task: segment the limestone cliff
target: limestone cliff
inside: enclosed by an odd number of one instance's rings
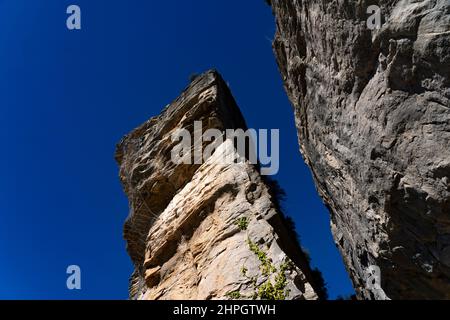
[[[243,155],[237,154],[232,141],[227,140],[216,148],[214,154],[201,164],[175,164],[171,159],[171,151],[176,143],[172,141],[172,133],[183,128],[194,134],[194,121],[201,121],[203,129],[216,128],[223,132],[227,129],[246,129],[246,124],[227,86],[217,72],[211,71],[195,78],[187,89],[157,117],[151,119],[122,139],[117,147],[116,158],[120,166],[120,177],[125,191],[129,198],[130,212],[124,228],[124,236],[127,242],[127,248],[135,267],[130,283],[130,298],[138,299],[316,299],[307,260],[285,227],[284,218],[277,209],[269,186],[259,174],[258,166],[250,164]],[[221,160],[224,155],[232,156],[236,163],[224,164]]]
[[[353,1],[331,0],[271,0],[277,26],[274,48],[287,93],[294,107],[301,151],[312,172],[319,192],[331,214],[331,227],[337,245],[341,252],[359,297],[370,299],[450,299],[450,0],[371,0]],[[378,5],[381,10],[381,28],[372,30],[367,26],[369,5]],[[376,284],[369,271],[373,271],[373,265],[381,269],[381,287]]]

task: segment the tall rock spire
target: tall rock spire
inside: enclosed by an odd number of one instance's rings
[[[197,164],[174,163],[171,154],[176,143],[172,138],[173,133],[185,129],[194,135],[194,121],[201,122],[203,130],[217,129],[224,133],[226,129],[247,129],[245,122],[226,84],[217,72],[211,71],[195,78],[187,89],[157,117],[151,119],[122,139],[117,147],[116,158],[120,167],[120,177],[130,204],[130,213],[123,229],[128,251],[135,267],[130,283],[130,298],[135,299],[229,299],[251,298],[262,299],[317,299],[307,259],[292,237],[275,203],[269,186],[259,172],[257,165],[252,164],[236,151],[233,141],[226,140],[216,148],[212,156]],[[224,156],[241,160],[236,163],[223,163]],[[203,141],[203,148],[209,143]]]

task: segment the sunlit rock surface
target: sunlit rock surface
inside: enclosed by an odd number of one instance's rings
[[[124,236],[127,242],[127,248],[135,267],[130,283],[130,299],[318,299],[311,283],[310,269],[306,258],[286,228],[284,219],[277,209],[270,189],[259,173],[258,168],[236,152],[232,142],[227,140],[217,148],[213,155],[200,165],[176,164],[171,161],[171,151],[178,142],[172,142],[172,133],[183,128],[193,132],[194,121],[202,121],[203,129],[215,128],[220,130],[246,128],[245,122],[227,86],[217,72],[211,71],[195,78],[189,87],[157,117],[151,119],[122,139],[117,147],[116,158],[120,166],[120,177],[130,204],[130,213],[124,228]],[[224,155],[240,161],[226,164],[222,160]]]

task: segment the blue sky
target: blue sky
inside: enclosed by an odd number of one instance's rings
[[[310,174],[299,153],[292,109],[283,88],[271,47],[274,30],[274,18],[264,0],[126,1],[88,0],[0,0],[0,135],[1,139],[0,176],[0,299],[127,299],[128,276],[132,269],[122,237],[122,226],[128,210],[127,200],[122,191],[114,158],[115,145],[123,135],[158,113],[177,96],[188,83],[189,75],[213,68],[218,69],[229,84],[249,126],[253,128],[280,128],[281,144],[280,172],[277,178],[289,197],[285,205],[287,213],[295,219],[302,243],[310,251],[314,265],[322,269],[332,297],[353,292],[341,259],[331,239],[328,214],[316,192]],[[72,264],[80,265],[82,272],[82,291],[66,290],[66,267]],[[66,8],[71,4],[80,5],[82,13],[82,31],[69,31],[66,27]]]

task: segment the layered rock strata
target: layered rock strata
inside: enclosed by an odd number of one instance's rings
[[[223,132],[227,129],[246,129],[246,124],[227,86],[217,72],[211,71],[195,78],[187,89],[157,117],[151,119],[124,137],[117,147],[116,158],[120,167],[120,178],[129,200],[130,212],[124,228],[124,236],[127,242],[127,249],[135,267],[130,283],[130,298],[135,299],[303,299],[318,299],[312,284],[308,263],[302,251],[296,246],[275,203],[270,189],[260,174],[257,165],[250,164],[244,155],[238,154],[232,140],[227,140],[215,148],[215,152],[201,164],[178,164],[172,161],[172,151],[177,143],[172,140],[172,134],[184,128],[194,135],[194,121],[201,121],[203,130],[214,128]],[[221,161],[225,156],[237,160],[230,164]],[[203,142],[203,148],[209,143]]]

